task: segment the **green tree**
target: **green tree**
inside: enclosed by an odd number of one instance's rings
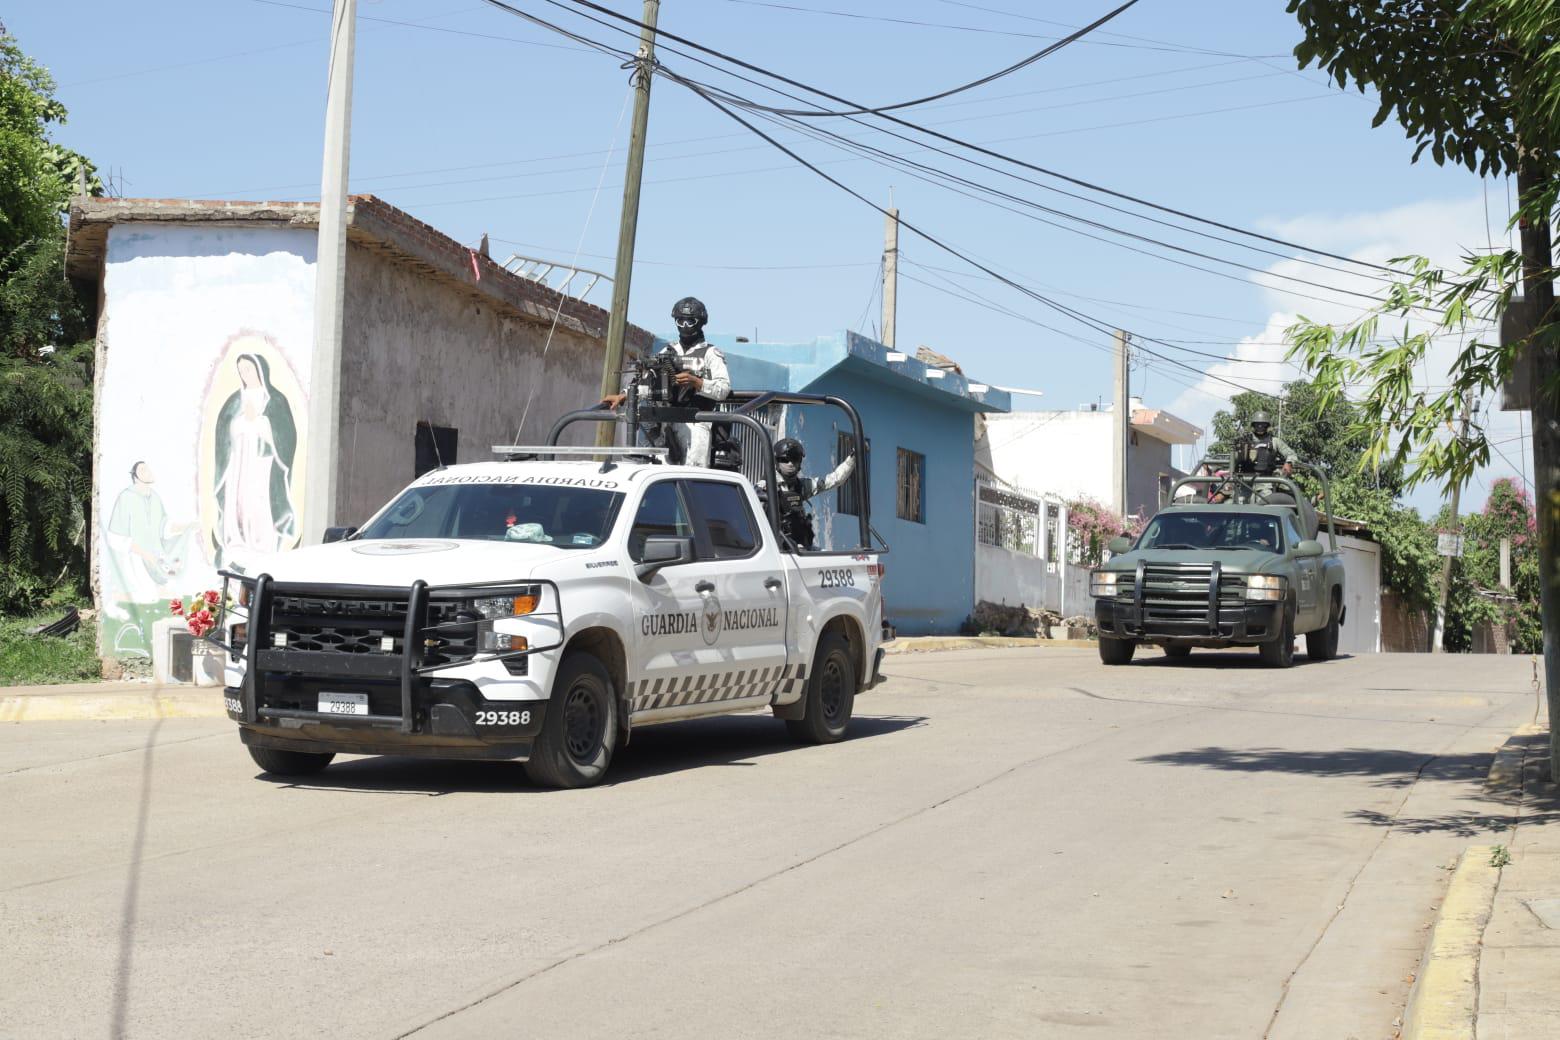
[[[1510,623],[1514,630],[1513,651],[1521,653],[1538,653],[1543,648],[1539,611],[1539,574],[1535,515],[1530,496],[1513,480],[1503,478],[1492,483],[1484,510],[1463,518],[1464,553],[1454,569],[1445,640],[1447,650],[1464,651],[1473,646],[1473,631],[1481,622]],[[1508,591],[1500,587],[1500,543],[1508,538],[1511,546],[1511,585]],[[1438,518],[1443,524],[1450,516]]]
[[[1218,411],[1212,421],[1214,440],[1209,449],[1216,453],[1228,452],[1237,438],[1248,429],[1252,414],[1265,410],[1274,420],[1277,432],[1303,460],[1324,470],[1333,481],[1356,472],[1361,455],[1368,449],[1370,434],[1364,429],[1360,408],[1342,396],[1327,397],[1312,381],[1301,379],[1284,384],[1278,396],[1246,391],[1231,398],[1231,409]],[[1384,472],[1374,471],[1357,476],[1364,486],[1384,488],[1393,496],[1402,488],[1401,467],[1390,467]]]
[[[53,96],[54,84],[47,71],[25,55],[12,37],[0,36],[0,612],[27,609],[53,593],[79,593],[85,582],[85,506],[90,490],[90,452],[92,425],[91,347],[84,309],[64,276],[65,229],[61,219],[78,177],[85,174],[90,191],[102,193],[88,160],[49,140],[50,127],[64,121],[65,110]]]
[[[1535,486],[1538,492],[1539,583],[1545,631],[1552,773],[1560,777],[1560,601],[1556,584],[1556,549],[1560,542],[1560,415],[1555,402],[1560,380],[1560,326],[1556,323],[1551,229],[1560,192],[1560,0],[1290,0],[1306,37],[1295,51],[1300,67],[1318,64],[1341,86],[1373,87],[1381,101],[1373,125],[1394,118],[1416,145],[1413,161],[1428,150],[1435,163],[1460,165],[1483,175],[1516,174],[1522,250],[1463,256],[1461,270],[1444,271],[1423,257],[1398,257],[1379,305],[1355,322],[1337,327],[1303,319],[1289,331],[1293,352],[1313,374],[1324,403],[1352,391],[1360,395],[1362,429],[1371,435],[1361,469],[1402,465],[1409,485],[1429,480],[1460,487],[1491,457],[1488,440],[1478,428],[1466,439],[1449,435],[1467,398],[1483,398],[1513,372],[1519,350],[1526,350],[1533,366]],[[1530,332],[1515,343],[1488,342],[1488,333],[1468,335],[1471,326],[1508,308],[1520,281]],[[1417,379],[1436,339],[1446,333],[1462,340],[1440,393],[1419,388]]]

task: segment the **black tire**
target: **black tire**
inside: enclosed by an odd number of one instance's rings
[[[1324,628],[1305,634],[1307,658],[1314,661],[1327,661],[1337,656],[1340,627],[1339,617],[1340,611],[1340,599],[1335,594],[1330,601],[1328,622]]]
[[[1263,664],[1269,667],[1288,668],[1294,664],[1294,621],[1293,612],[1285,609],[1279,637],[1266,643],[1260,644],[1259,651]]]
[[[599,659],[587,652],[575,651],[566,654],[556,674],[542,727],[525,770],[532,782],[544,787],[577,788],[591,786],[603,780],[611,761],[618,725],[616,692],[609,672]]]
[[[1183,659],[1189,657],[1192,649],[1190,646],[1180,645],[1167,645],[1162,647],[1164,654],[1168,657],[1176,659]]]
[[[1125,665],[1131,661],[1137,645],[1135,640],[1110,637],[1102,635],[1098,638],[1099,654],[1102,662],[1107,665]]]
[[[248,750],[254,762],[265,772],[279,776],[299,776],[315,774],[326,768],[334,758],[334,753],[317,753],[305,752],[250,745]]]
[[[834,743],[843,739],[850,723],[858,681],[856,663],[847,641],[839,635],[830,633],[820,639],[807,682],[804,716],[800,719],[787,719],[786,726],[791,737],[800,742],[816,744]]]

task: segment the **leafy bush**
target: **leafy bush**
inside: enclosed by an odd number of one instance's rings
[[[1125,523],[1111,508],[1091,498],[1086,497],[1068,504],[1068,545],[1070,558],[1076,562],[1087,565],[1097,565],[1103,561],[1108,543],[1117,536],[1126,535],[1135,538],[1142,530],[1144,522],[1142,517],[1129,517]]]

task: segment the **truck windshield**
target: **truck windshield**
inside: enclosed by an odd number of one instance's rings
[[[599,545],[607,538],[624,497],[619,493],[604,490],[534,484],[476,483],[409,488],[355,536],[359,539],[441,538],[540,543],[559,547],[585,549]]]
[[[1258,551],[1276,553],[1281,551],[1282,545],[1278,522],[1275,517],[1261,514],[1228,513],[1222,512],[1178,512],[1159,515],[1150,522],[1137,545],[1138,549],[1222,549]]]

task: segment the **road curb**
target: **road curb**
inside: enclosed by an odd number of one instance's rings
[[[60,693],[38,692],[0,695],[0,723],[80,721],[107,721],[226,718],[220,689],[149,686],[143,691],[117,691],[98,693]]]
[[[1471,846],[1462,854],[1435,922],[1404,1015],[1402,1040],[1466,1040],[1474,1036],[1478,997],[1477,984],[1482,935],[1492,912],[1501,867],[1492,865],[1495,846]]]
[[[1081,649],[1094,649],[1098,644],[1092,640],[1058,639],[980,636],[970,637],[959,636],[949,637],[930,636],[926,637],[902,637],[883,644],[885,654],[898,654],[967,649],[1000,648],[1026,648],[1039,647]]]
[[[1515,742],[1519,739],[1547,731],[1544,726],[1537,724],[1528,724],[1516,730],[1497,752],[1485,781],[1486,791],[1492,796],[1506,798],[1520,797],[1524,762],[1524,748]]]

